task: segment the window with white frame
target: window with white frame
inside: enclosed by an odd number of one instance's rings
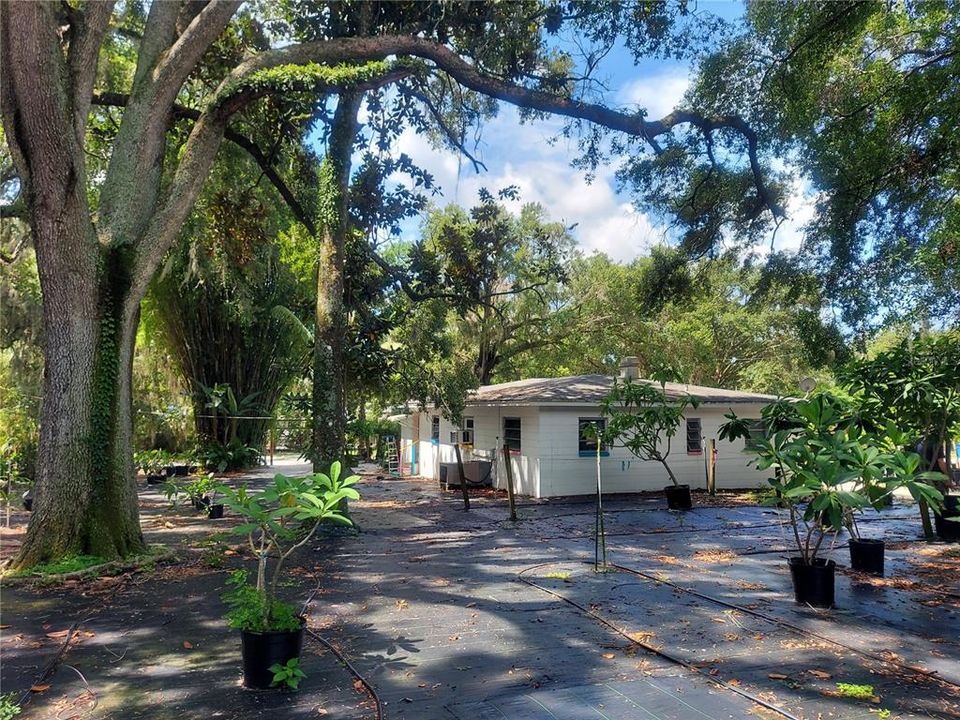
[[[603,433],[606,428],[606,419],[599,417],[580,417],[578,420],[578,452],[580,456],[596,456],[599,439],[598,435]],[[600,449],[600,455],[608,455],[608,449],[601,444]]]
[[[766,437],[766,425],[762,419],[748,419],[749,427],[749,435],[745,440],[745,445],[744,449],[749,451],[754,450],[758,447],[758,443]]]
[[[474,417],[468,416],[463,418],[463,424],[461,432],[461,443],[466,446],[474,446],[474,432],[475,426]]]

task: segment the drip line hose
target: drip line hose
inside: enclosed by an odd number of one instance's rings
[[[767,701],[741,688],[709,675],[700,668],[659,648],[634,638],[624,629],[592,610],[548,588],[542,586],[524,577],[525,573],[544,567],[555,565],[555,562],[543,563],[525,568],[517,574],[517,579],[530,586],[553,596],[579,610],[648,652],[695,673],[714,685],[734,693],[789,720],[802,720],[790,712]]]
[[[75,621],[67,631],[64,641],[57,652],[44,667],[31,687],[22,692],[17,702],[18,707],[25,709],[32,699],[33,694],[32,687],[43,683],[51,677],[55,673],[73,638],[74,634],[78,629],[80,625],[80,621]]]
[[[383,720],[384,716],[381,701],[374,687],[347,659],[332,643],[309,628],[306,628],[306,633],[312,638],[332,651],[365,688],[375,703],[376,715],[377,720]]]
[[[800,627],[782,619],[721,599],[649,574],[639,570],[614,563],[609,563],[609,567],[664,585],[693,596],[743,613],[790,630],[792,632],[816,638],[820,640],[875,661],[895,666],[911,673],[932,679],[950,687],[960,689],[960,684],[944,678],[935,671],[929,671],[887,659],[873,653],[850,646],[824,635]]]

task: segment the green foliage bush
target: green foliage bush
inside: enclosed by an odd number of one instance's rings
[[[238,438],[233,438],[227,445],[217,441],[209,442],[199,447],[195,453],[197,460],[208,470],[222,473],[228,471],[238,470],[256,466],[261,461],[261,453],[259,449],[248,445]]]
[[[228,589],[222,596],[229,607],[226,617],[229,629],[257,632],[280,630],[297,630],[302,624],[296,607],[289,603],[275,598],[269,598],[248,582],[248,572],[244,570],[235,570],[228,580]]]

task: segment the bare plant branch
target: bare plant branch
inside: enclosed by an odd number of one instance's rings
[[[435,121],[446,136],[450,144],[459,152],[470,161],[473,166],[476,173],[480,174],[481,170],[486,171],[488,170],[487,166],[481,161],[474,157],[466,148],[461,138],[457,136],[453,129],[449,127],[439,110],[433,102],[426,94],[415,90],[411,90],[410,95],[421,101],[429,110]]]

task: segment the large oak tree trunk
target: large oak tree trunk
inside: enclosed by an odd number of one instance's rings
[[[41,249],[51,245],[37,242],[44,293],[45,353],[44,385],[33,515],[26,538],[13,564],[21,568],[71,555],[91,555],[111,559],[139,552],[145,548],[139,522],[137,491],[132,458],[132,358],[138,318],[138,303],[127,300],[128,285],[119,252],[105,252],[97,264],[100,281],[95,287],[79,278],[67,283],[51,277]]]

